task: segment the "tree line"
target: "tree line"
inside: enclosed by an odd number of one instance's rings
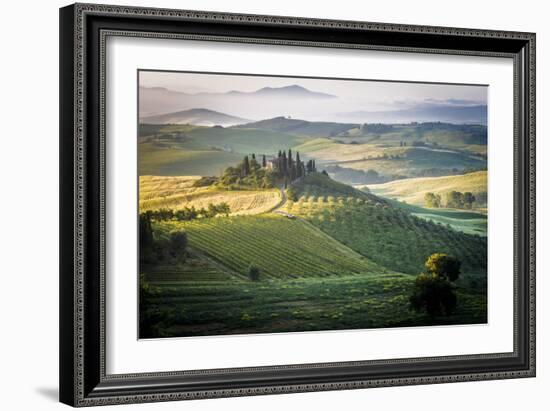
[[[476,201],[476,197],[470,192],[464,192],[464,193],[453,190],[445,194],[445,205],[447,208],[468,209],[472,209],[473,205]],[[427,192],[424,197],[424,200],[426,207],[433,208],[440,208],[444,206],[441,194],[436,194],[432,192]]]
[[[191,207],[186,207],[176,210],[163,208],[158,210],[150,210],[140,214],[140,218],[142,217],[148,220],[163,221],[177,220],[178,221],[190,221],[199,218],[211,218],[220,215],[227,215],[231,212],[230,207],[226,202],[215,204],[208,204],[207,208],[202,207],[198,209],[193,206]]]

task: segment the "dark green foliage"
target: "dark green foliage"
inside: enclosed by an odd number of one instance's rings
[[[250,173],[250,166],[248,158],[248,156],[245,156],[243,162],[242,169],[241,167],[242,172],[242,176],[245,177],[249,175]]]
[[[218,177],[205,176],[200,178],[193,183],[193,187],[203,187],[210,186],[218,182]]]
[[[426,260],[425,266],[428,272],[441,278],[446,279],[453,282],[457,280],[460,274],[461,262],[456,258],[452,256],[442,253],[434,253]]]
[[[414,289],[410,299],[410,305],[412,309],[418,312],[425,311],[431,318],[444,314],[448,316],[453,313],[457,305],[457,296],[454,283],[459,277],[461,264],[459,260],[453,257],[443,253],[436,253],[429,256],[425,264],[427,272],[419,274],[416,279]]]
[[[250,265],[248,268],[248,273],[247,271],[248,278],[252,281],[259,281],[260,279],[260,269],[256,266],[252,264],[250,264]]]
[[[471,192],[467,192],[463,193],[455,191],[447,192],[446,199],[446,206],[449,208],[468,209],[472,209],[473,204],[476,200],[476,198]]]
[[[186,250],[188,242],[187,235],[184,231],[178,231],[170,234],[169,244],[168,251],[171,258],[175,261],[185,261]]]
[[[139,334],[140,338],[149,338],[155,336],[160,336],[162,333],[162,329],[164,326],[163,320],[165,319],[165,315],[153,303],[156,297],[160,294],[160,290],[156,287],[150,285],[146,279],[144,274],[140,274],[139,285]]]
[[[425,311],[431,318],[445,314],[448,316],[453,313],[457,305],[457,297],[454,285],[449,281],[434,274],[422,273],[416,279],[414,289],[410,299],[410,306],[414,311],[419,312]]]
[[[223,174],[219,179],[217,185],[220,187],[233,189],[252,188],[256,189],[261,188],[274,188],[276,181],[276,176],[274,172],[263,167],[262,168],[255,158],[248,160],[248,156],[245,156],[242,162],[234,166],[226,168]],[[265,162],[265,155],[262,161]]]
[[[297,201],[298,199],[298,193],[297,189],[293,186],[291,186],[287,191],[287,196],[289,200],[293,201]]]
[[[171,209],[167,209],[163,208],[158,210],[150,211],[140,214],[140,223],[142,218],[144,219],[144,224],[147,225],[147,220],[162,221],[168,221],[172,220],[181,221],[190,221],[199,218],[210,218],[219,215],[224,215],[226,216],[231,212],[230,207],[226,202],[220,202],[222,203],[214,204],[210,203],[206,209],[204,208],[196,209],[194,206],[190,207],[184,207],[175,211]],[[143,230],[147,230],[146,225]]]

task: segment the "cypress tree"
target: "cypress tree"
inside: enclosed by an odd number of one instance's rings
[[[288,151],[288,168],[290,171],[292,164],[293,160],[292,159],[292,152],[290,148]]]
[[[245,156],[243,162],[243,169],[242,169],[244,176],[247,176],[249,174],[250,170],[250,166],[248,156]]]
[[[262,157],[262,167],[265,168],[266,168],[266,158],[265,153]]]

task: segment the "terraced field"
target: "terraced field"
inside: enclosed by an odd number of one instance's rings
[[[194,182],[200,177],[178,177],[140,176],[140,212],[164,208],[176,210],[184,207],[207,208],[209,204],[227,203],[230,207],[232,215],[250,215],[264,213],[274,208],[281,200],[281,195],[279,189],[263,190],[234,190],[230,191],[213,187],[193,187]]]

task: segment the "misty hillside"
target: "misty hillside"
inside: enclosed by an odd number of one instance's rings
[[[288,118],[281,116],[273,118],[245,124],[238,125],[239,128],[246,128],[263,129],[308,136],[317,136],[321,135],[326,136],[334,136],[351,129],[358,127],[358,124],[352,124],[328,122],[312,122],[304,120]]]
[[[200,108],[174,112],[165,114],[149,116],[142,118],[140,122],[147,124],[190,124],[204,126],[215,126],[213,125],[229,126],[250,121],[246,119],[211,110]]]
[[[401,110],[383,111],[357,111],[337,114],[344,121],[348,121],[386,123],[432,122],[436,121],[441,122],[459,124],[487,124],[487,105],[452,105],[430,104],[423,104],[417,106]]]

